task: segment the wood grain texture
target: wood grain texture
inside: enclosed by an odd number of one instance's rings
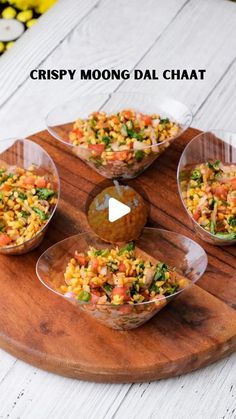
[[[1,256],[0,265],[2,272],[0,302],[1,311],[0,322],[0,346],[14,355],[41,368],[61,374],[87,380],[105,382],[123,382],[148,381],[172,376],[190,371],[211,363],[232,352],[236,347],[236,314],[232,306],[236,302],[235,265],[235,248],[229,247],[225,249],[203,244],[210,257],[210,263],[207,271],[200,283],[201,287],[194,286],[177,299],[145,325],[135,330],[127,332],[118,332],[102,326],[59,297],[55,296],[40,284],[35,274],[35,263],[42,251],[52,244],[70,235],[88,229],[84,211],[87,199],[93,192],[95,185],[100,182],[104,185],[104,179],[77,158],[71,154],[69,148],[59,145],[44,131],[31,138],[46,148],[56,163],[60,173],[62,189],[61,200],[58,211],[41,246],[35,251],[21,257],[11,257],[9,266],[9,257]],[[156,225],[194,236],[189,226],[185,226],[186,215],[183,208],[178,208],[179,200],[175,183],[176,166],[184,145],[196,134],[196,130],[190,129],[178,140],[143,174],[139,178],[128,182],[143,194],[150,208],[150,225]],[[172,204],[167,199],[171,195]]]

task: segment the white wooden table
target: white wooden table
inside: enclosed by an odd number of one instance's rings
[[[190,106],[194,114],[193,126],[201,129],[222,128],[236,131],[236,4],[226,0],[79,0],[59,0],[58,4],[42,17],[40,22],[23,36],[12,49],[0,59],[0,138],[24,136],[45,128],[44,115],[56,104],[79,94],[118,90],[122,91],[133,90],[144,92],[164,92],[177,98]],[[131,385],[116,385],[88,383],[60,377],[34,368],[0,351],[0,418],[21,419],[42,418],[93,419],[107,418],[210,419],[236,418],[236,354],[211,366],[187,375],[157,382]],[[136,68],[177,69],[207,68],[206,76],[204,81],[169,81],[165,80],[151,81],[82,81],[78,78],[74,81],[34,81],[29,79],[29,71],[38,68],[111,68],[132,69]]]

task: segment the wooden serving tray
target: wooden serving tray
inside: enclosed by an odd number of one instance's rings
[[[56,242],[76,233],[89,229],[86,219],[85,210],[88,200],[110,182],[103,178],[70,153],[70,150],[57,142],[45,131],[36,134],[31,138],[46,149],[57,165],[61,179],[61,198],[58,210],[40,247],[29,254],[21,256],[0,256],[1,287],[0,298],[0,346],[15,356],[43,369],[67,376],[93,381],[108,382],[137,382],[154,380],[186,373],[211,363],[233,352],[236,347],[236,262],[236,247],[215,247],[202,241],[195,235],[177,192],[176,175],[177,163],[184,147],[199,131],[190,129],[171,146],[152,166],[136,179],[128,182],[143,195],[149,207],[150,219],[148,225],[166,228],[186,235],[200,243],[207,251],[209,262],[207,271],[198,284],[185,292],[147,323],[139,328],[131,331],[117,331],[106,328],[45,288],[36,277],[35,266],[37,260],[44,250]]]

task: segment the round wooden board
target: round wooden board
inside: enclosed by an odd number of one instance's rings
[[[145,325],[135,330],[122,332],[109,329],[88,317],[70,304],[46,289],[38,280],[35,273],[35,263],[42,252],[56,242],[71,235],[88,229],[85,213],[86,203],[99,187],[109,183],[70,153],[69,149],[59,144],[45,131],[34,135],[32,139],[46,149],[57,165],[61,179],[62,192],[59,208],[40,247],[29,254],[15,257],[0,256],[1,282],[0,305],[0,346],[15,356],[43,369],[67,376],[99,382],[133,382],[148,381],[177,375],[188,372],[213,362],[234,351],[236,347],[236,314],[235,247],[220,248],[209,245],[196,237],[178,195],[176,181],[176,169],[181,152],[189,140],[199,132],[196,130],[190,129],[179,139],[143,174],[129,183],[145,197],[150,213],[149,225],[166,228],[186,235],[198,241],[208,253],[209,265],[206,273],[200,281],[170,304]]]

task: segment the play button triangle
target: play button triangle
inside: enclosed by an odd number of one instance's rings
[[[108,207],[108,213],[109,221],[112,222],[113,222],[128,214],[131,210],[130,207],[122,203],[116,199],[114,198],[109,198]]]

